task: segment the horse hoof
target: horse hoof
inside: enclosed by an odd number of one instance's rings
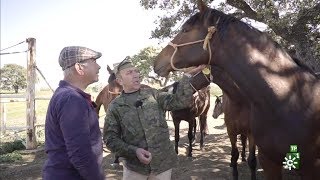
[[[123,167],[118,163],[114,163],[110,164],[113,169],[121,169]]]

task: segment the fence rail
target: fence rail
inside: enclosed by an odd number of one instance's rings
[[[7,126],[8,119],[7,118],[7,104],[9,103],[22,102],[26,102],[25,96],[23,95],[6,95],[0,94],[1,98],[0,103],[0,110],[1,114],[0,119],[0,133],[3,137],[4,136],[11,133],[9,132],[13,132],[15,134],[20,133],[18,132],[26,131],[32,127],[28,126]],[[48,97],[36,97],[35,100],[49,100],[52,98]],[[34,127],[44,127],[44,124],[35,124]]]

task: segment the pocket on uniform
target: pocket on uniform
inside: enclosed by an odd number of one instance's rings
[[[128,111],[121,114],[122,118],[121,116],[122,120],[121,123],[124,127],[122,128],[122,132],[125,136],[128,132],[125,131],[129,131],[132,135],[136,135],[137,133],[135,125],[132,118],[135,116],[129,111]]]

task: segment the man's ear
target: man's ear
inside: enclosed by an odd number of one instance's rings
[[[82,67],[80,63],[76,63],[74,66],[77,73],[77,74],[82,75],[84,75],[83,66]]]

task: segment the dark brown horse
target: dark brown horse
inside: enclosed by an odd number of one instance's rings
[[[300,165],[297,170],[303,179],[320,179],[320,98],[320,81],[307,69],[300,66],[277,44],[265,34],[233,17],[226,15],[221,12],[207,7],[202,1],[198,0],[199,12],[194,15],[183,25],[182,29],[172,41],[172,46],[165,47],[155,60],[155,72],[165,77],[172,69],[171,64],[179,68],[193,66],[201,64],[209,64],[218,66],[229,75],[250,103],[250,109],[252,117],[250,123],[256,144],[259,150],[259,161],[264,171],[266,179],[282,179],[281,172],[286,155],[290,150],[290,145],[297,145],[298,149]],[[189,42],[195,42],[192,44],[183,45]],[[175,50],[175,56],[171,57]]]
[[[189,125],[188,136],[189,141],[188,156],[192,158],[192,144],[195,138],[197,122],[196,124],[196,117],[199,117],[200,129],[200,148],[202,149],[204,145],[204,137],[207,132],[207,114],[210,107],[210,86],[208,86],[196,92],[193,96],[193,103],[191,107],[192,108],[188,108],[179,110],[171,111],[171,117],[172,117],[175,129],[175,150],[178,155],[178,147],[180,136],[179,132],[180,130],[180,122],[183,120],[187,121]],[[168,91],[169,87],[173,87],[173,93],[175,93],[178,82],[173,83],[173,84],[166,87],[161,90],[164,91]]]
[[[216,96],[215,104],[212,115],[213,118],[216,119],[222,114],[224,113],[223,106],[224,106],[222,96],[224,95],[219,95],[221,96]]]

